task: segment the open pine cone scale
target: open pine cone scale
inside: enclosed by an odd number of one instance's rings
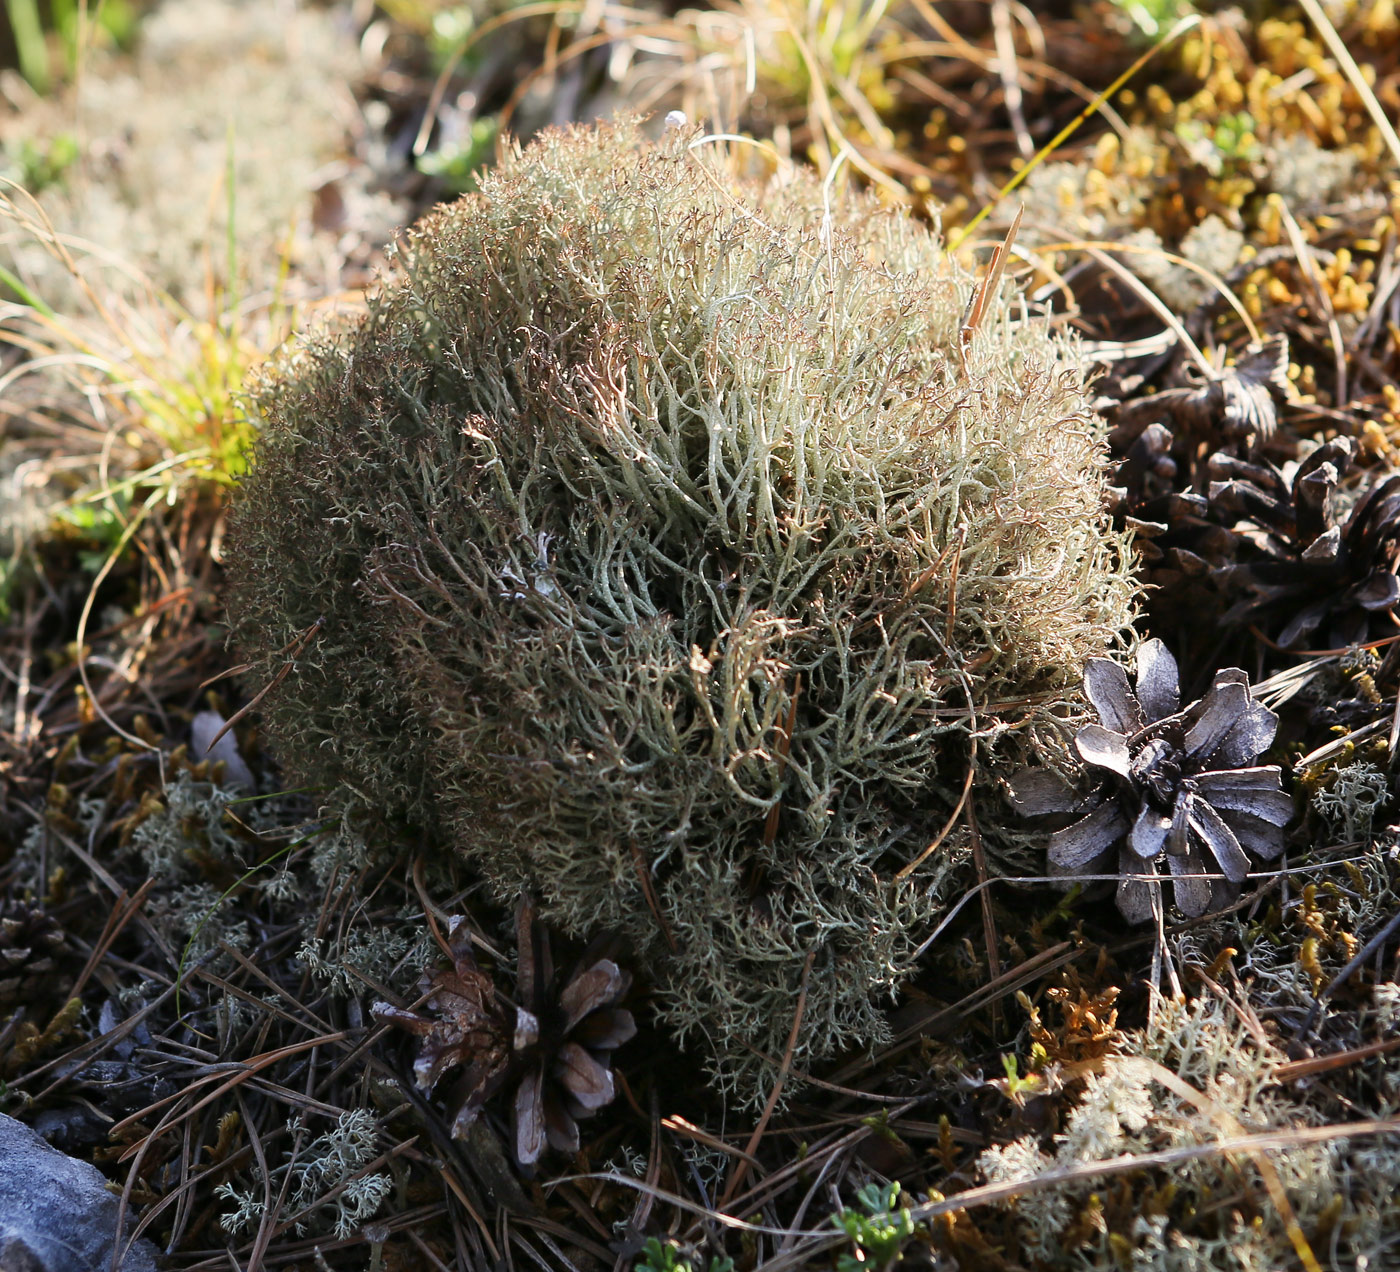
[[[608,1061],[611,1051],[630,1039],[637,1031],[630,1011],[614,1006],[631,988],[631,976],[610,959],[586,960],[562,987],[556,985],[547,929],[537,922],[534,904],[526,897],[517,911],[520,1004],[517,1010],[516,1057],[528,1070],[515,1095],[516,1157],[525,1164],[538,1160],[546,1145],[562,1152],[579,1151],[578,1121],[591,1115],[615,1098],[614,1080]]]

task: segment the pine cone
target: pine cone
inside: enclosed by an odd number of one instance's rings
[[[1289,399],[1287,339],[1277,335],[1248,348],[1236,363],[1201,384],[1175,387],[1109,407],[1111,451],[1124,459],[1118,484],[1127,486],[1131,503],[1137,503],[1140,492],[1151,498],[1151,484],[1180,476],[1176,490],[1192,486],[1197,457],[1217,450],[1247,456],[1276,432],[1279,407]],[[1147,480],[1145,492],[1139,485]]]
[[[413,1068],[420,1088],[430,1091],[449,1068],[465,1067],[451,1100],[458,1106],[451,1132],[462,1138],[492,1095],[514,1084],[515,1155],[522,1166],[536,1163],[546,1146],[572,1153],[579,1148],[578,1119],[589,1117],[612,1100],[615,1092],[609,1063],[611,1052],[637,1032],[630,1012],[615,1006],[631,986],[631,976],[609,959],[586,960],[562,986],[555,977],[547,929],[537,923],[533,903],[525,897],[517,913],[518,962],[516,1003],[513,1009],[475,962],[464,921],[453,919],[449,939],[455,968],[425,979],[426,1004],[438,1017],[435,1021],[381,1002],[373,1004],[372,1015],[424,1039]]]
[[[1212,458],[1213,481],[1209,490],[1213,518],[1229,526],[1242,544],[1235,564],[1220,572],[1220,587],[1240,597],[1222,619],[1226,623],[1260,622],[1277,630],[1276,643],[1290,649],[1321,628],[1330,648],[1361,643],[1372,637],[1374,620],[1400,601],[1400,474],[1371,481],[1342,522],[1336,516],[1336,492],[1352,461],[1354,446],[1350,439],[1340,438],[1317,448],[1289,475],[1269,465],[1245,464],[1220,455]]]
[[[1257,624],[1278,646],[1294,648],[1318,631],[1329,649],[1357,644],[1392,630],[1377,621],[1400,600],[1400,474],[1373,479],[1343,518],[1338,518],[1339,488],[1353,461],[1354,443],[1343,436],[1318,447],[1300,463],[1283,467],[1218,452],[1207,461],[1208,494],[1167,493],[1140,502],[1127,522],[1135,528],[1144,581],[1154,588],[1148,606],[1157,631],[1176,632],[1184,615],[1196,629],[1203,623],[1231,629]]]
[[[1121,666],[1106,659],[1091,659],[1085,669],[1085,691],[1102,721],[1079,729],[1075,750],[1100,783],[1086,798],[1078,795],[1047,770],[1030,770],[1012,783],[1012,800],[1025,817],[1080,817],[1051,834],[1048,853],[1052,871],[1068,877],[1119,872],[1117,907],[1131,923],[1151,918],[1153,878],[1161,861],[1170,869],[1177,907],[1192,917],[1222,906],[1235,895],[1248,870],[1250,854],[1271,861],[1284,850],[1284,829],[1293,816],[1292,798],[1281,789],[1281,768],[1256,765],[1257,757],[1272,744],[1279,719],[1250,696],[1247,674],[1234,668],[1217,671],[1210,691],[1197,703],[1181,710],[1177,662],[1159,639],[1139,647],[1135,692]]]
[[[609,1061],[612,1050],[635,1035],[636,1027],[629,1011],[614,1006],[629,990],[632,977],[610,960],[585,961],[562,986],[555,980],[547,929],[536,923],[533,902],[523,899],[517,917],[519,956],[515,1049],[525,1071],[515,1096],[516,1156],[523,1165],[536,1161],[547,1143],[558,1151],[577,1152],[579,1145],[577,1120],[587,1118],[613,1099],[615,1092]]]
[[[63,931],[49,915],[20,904],[11,904],[0,911],[0,1016],[20,1005],[37,1005],[46,1000],[63,996],[72,984],[72,977],[66,969],[64,956],[70,951]]]
[[[1276,432],[1279,406],[1289,398],[1287,342],[1280,336],[1250,347],[1236,363],[1200,385],[1172,388],[1129,401],[1108,404],[1104,410],[1113,426],[1108,443],[1118,461],[1108,502],[1118,524],[1134,530],[1140,578],[1149,585],[1148,606],[1153,628],[1189,648],[1203,626],[1217,626],[1233,600],[1221,572],[1248,557],[1248,546],[1233,529],[1236,519],[1216,503],[1215,491],[1225,470],[1267,475],[1278,471],[1253,459]]]

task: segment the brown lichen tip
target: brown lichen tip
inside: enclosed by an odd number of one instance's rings
[[[1253,765],[1275,738],[1278,716],[1250,696],[1247,673],[1233,667],[1218,671],[1205,697],[1181,710],[1177,662],[1161,641],[1153,638],[1139,647],[1135,693],[1122,666],[1105,659],[1091,659],[1085,669],[1084,688],[1101,721],[1081,727],[1074,742],[1080,758],[1100,782],[1083,797],[1045,770],[1027,770],[1010,782],[1013,803],[1024,816],[1040,818],[1079,814],[1079,819],[1053,832],[1048,849],[1051,872],[1070,877],[1118,872],[1117,905],[1129,922],[1149,919],[1158,864],[1164,860],[1172,877],[1176,905],[1191,917],[1222,906],[1237,894],[1253,855],[1271,861],[1284,850],[1284,829],[1293,816],[1293,799],[1281,789],[1281,767]]]
[[[451,1126],[454,1137],[463,1138],[489,1099],[505,1087],[514,1085],[515,1157],[524,1166],[538,1161],[546,1146],[568,1153],[579,1149],[578,1120],[591,1116],[615,1097],[610,1053],[634,1036],[637,1028],[630,1012],[616,1005],[630,989],[631,975],[607,959],[585,960],[561,986],[555,977],[548,931],[537,922],[533,901],[523,897],[517,912],[518,963],[516,1004],[512,1007],[474,960],[467,925],[460,916],[449,921],[449,947],[454,967],[425,978],[422,987],[435,1020],[379,1001],[371,1008],[375,1019],[402,1028],[423,1040],[413,1067],[418,1087],[430,1092],[448,1069],[463,1068],[450,1100],[458,1106]]]

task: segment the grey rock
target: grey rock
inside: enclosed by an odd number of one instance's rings
[[[104,1272],[111,1267],[117,1234],[118,1198],[107,1190],[105,1178],[95,1167],[60,1153],[18,1120],[0,1114],[0,1272]],[[155,1247],[142,1239],[131,1248],[120,1263],[120,1272],[156,1272]]]

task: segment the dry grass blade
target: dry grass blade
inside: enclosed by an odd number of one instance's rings
[[[656,894],[650,871],[639,846],[634,843],[630,847],[634,867],[647,906],[654,919],[669,949],[674,953],[679,950],[679,944]]]
[[[1261,1149],[1246,1149],[1263,1177],[1273,1205],[1285,1223],[1289,1239],[1300,1262],[1307,1272],[1321,1272],[1321,1267],[1299,1225],[1291,1203],[1274,1164]],[[1179,1076],[1154,1061],[1136,1057],[1131,1063],[1132,1067],[1139,1068],[1146,1077],[1157,1082],[1206,1113],[1238,1141],[1249,1139],[1240,1123],[1218,1103],[1182,1080]],[[1400,1131],[1400,1120],[1392,1124]]]
[[[156,1102],[122,1120],[112,1128],[111,1135],[115,1138],[134,1127],[158,1109],[181,1101],[196,1088],[224,1080],[215,1090],[201,1097],[191,1106],[176,1113],[166,1112],[156,1129],[121,1154],[118,1160],[123,1162],[144,1151],[156,1137],[174,1128],[206,1106],[220,1099],[264,1070],[287,1059],[318,1047],[344,1041],[352,1036],[349,1032],[341,1031],[327,1035],[319,1035],[254,1057],[240,1063],[232,1074],[222,1071],[208,1074],[191,1084],[190,1089]]]
[[[580,0],[537,0],[537,2],[518,5],[475,26],[461,39],[447,56],[428,96],[422,120],[413,142],[412,153],[417,157],[425,153],[443,101],[454,74],[462,60],[471,49],[507,25],[541,16],[557,17],[592,12],[591,7]],[[653,21],[655,15],[647,11],[609,3],[601,7],[600,17],[628,19],[644,25]]]
[[[1392,1052],[1400,1047],[1400,1038],[1393,1038],[1340,1052],[1289,1062],[1279,1067],[1276,1073],[1277,1081],[1284,1083],[1338,1070],[1359,1062]]]
[[[1205,281],[1242,323],[1252,342],[1261,344],[1264,337],[1253,317],[1228,284],[1218,274],[1195,261],[1163,249],[1142,244],[1116,242],[1108,240],[1067,239],[1040,245],[1040,252],[1081,251],[1095,253],[1095,258],[1107,266],[1107,257],[1123,255],[1151,257],[1187,271]],[[1189,351],[1195,346],[1178,317],[1137,277],[1118,270],[1114,272],[1132,287],[1168,326],[1169,335],[1146,337],[1114,351],[1113,342],[1099,342],[1103,348],[1086,343],[1085,350],[1097,357],[1115,351],[1124,357],[1143,356],[1160,351],[1162,341],[1175,336]],[[1205,359],[1198,348],[1193,355],[1200,366]]]
[[[974,743],[973,755],[971,756],[957,803],[940,831],[915,859],[896,873],[895,880],[901,882],[911,876],[925,860],[935,852],[944,843],[962,815],[963,811],[967,804],[977,772]]]
[[[915,57],[948,58],[963,60],[992,72],[996,71],[999,61],[997,52],[958,41],[909,40],[880,52],[880,62],[888,64]],[[1022,71],[1057,87],[1086,102],[1121,137],[1129,132],[1129,125],[1102,97],[1075,77],[1054,66],[1033,58],[1019,57],[1018,64]],[[926,97],[960,118],[971,119],[973,112],[967,102],[957,97],[922,73],[903,65],[897,65],[895,75],[918,89]]]
[[[1322,763],[1355,748],[1356,744],[1374,736],[1390,727],[1391,721],[1379,719],[1330,740],[1304,755],[1294,762],[1294,773],[1302,773],[1310,766]]]
[[[1002,241],[994,250],[991,259],[973,291],[960,324],[958,336],[964,376],[968,375],[968,359],[973,338],[981,326],[990,306],[998,302],[1005,269],[1021,224],[1024,207],[1018,206],[1016,213]]]
[[[1083,947],[1076,947],[1070,942],[1060,942],[1032,956],[1019,965],[1004,972],[993,981],[967,995],[956,1003],[931,1010],[897,1033],[893,1042],[869,1061],[855,1061],[838,1070],[834,1077],[837,1082],[848,1082],[868,1066],[886,1061],[906,1051],[924,1036],[937,1037],[943,1031],[998,1001],[1014,995],[1019,989],[1072,963],[1084,954]]]
[[[823,1172],[837,1169],[861,1143],[875,1134],[868,1120],[843,1119],[835,1123],[837,1131],[815,1141],[806,1140],[808,1152],[799,1159],[788,1157],[758,1183],[731,1200],[728,1213],[722,1216],[711,1208],[702,1207],[689,1211],[712,1217],[718,1222],[724,1222],[736,1214],[754,1214],[770,1208],[786,1193],[806,1182],[814,1167]],[[922,1103],[919,1099],[902,1101],[889,1112],[892,1121]],[[767,1230],[767,1235],[783,1237],[785,1241],[803,1235],[794,1222],[785,1230]],[[834,1123],[825,1123],[820,1129],[825,1130]]]
[[[1160,41],[1145,52],[1089,103],[1021,168],[998,192],[996,197],[965,225],[949,245],[950,250],[956,251],[1006,196],[1030,176],[1034,170],[1069,139],[1094,113],[1155,56],[1200,24],[1200,16],[1193,14],[1177,23]]]
[[[1396,162],[1400,164],[1400,137],[1390,117],[1378,99],[1373,88],[1367,82],[1351,52],[1322,7],[1318,0],[1299,0],[1300,7],[1305,11],[1358,94]]]
[[[1157,317],[1170,329],[1204,375],[1213,379],[1217,370],[1189,334],[1179,318],[1168,306],[1163,303],[1149,287],[1128,270],[1111,254],[1092,247],[1087,249],[1090,255],[1123,282],[1143,300]]]
[[[265,686],[226,721],[210,740],[206,747],[206,752],[211,752],[216,744],[233,729],[236,724],[256,708],[264,698],[278,686],[294,669],[296,657],[301,653],[324,624],[324,619],[318,619],[278,652],[290,655]]]
[[[1035,148],[1026,123],[1018,69],[1014,33],[1008,0],[993,0],[992,14],[998,72],[1001,78],[1007,111],[1012,123],[1018,149],[1023,159],[1029,160],[1033,156]]]
[[[155,880],[147,879],[133,896],[128,897],[124,891],[116,898],[112,911],[102,932],[71,991],[72,996],[79,996],[96,969],[107,955],[115,941],[127,924],[139,914],[151,890],[155,884]]]
[[[1331,341],[1336,379],[1335,400],[1338,407],[1345,407],[1349,401],[1347,352],[1331,299],[1330,292],[1323,279],[1313,252],[1305,240],[1302,230],[1292,212],[1284,201],[1275,196],[1286,232],[1300,271],[1312,290],[1316,305],[1326,324]]]
[[[990,980],[995,982],[1001,972],[998,950],[1000,944],[990,890],[986,885],[990,882],[986,854],[973,807],[970,803],[965,811],[980,895],[984,942]],[[992,1014],[992,1028],[999,1031],[1000,1014],[994,1003]]]
[[[157,496],[153,494],[139,512],[127,522],[121,536],[96,574],[88,591],[79,620],[76,637],[78,652],[77,664],[80,680],[94,709],[112,731],[131,744],[156,752],[157,748],[135,734],[123,728],[109,715],[98,694],[94,692],[88,670],[88,653],[85,639],[87,627],[100,587],[120,559],[124,549],[156,505]]]
[[[671,1115],[661,1120],[661,1125],[667,1129],[683,1135],[715,1150],[747,1161],[750,1166],[756,1168],[762,1167],[759,1159],[748,1154],[735,1146],[729,1144],[702,1128],[688,1121],[679,1115]]]

